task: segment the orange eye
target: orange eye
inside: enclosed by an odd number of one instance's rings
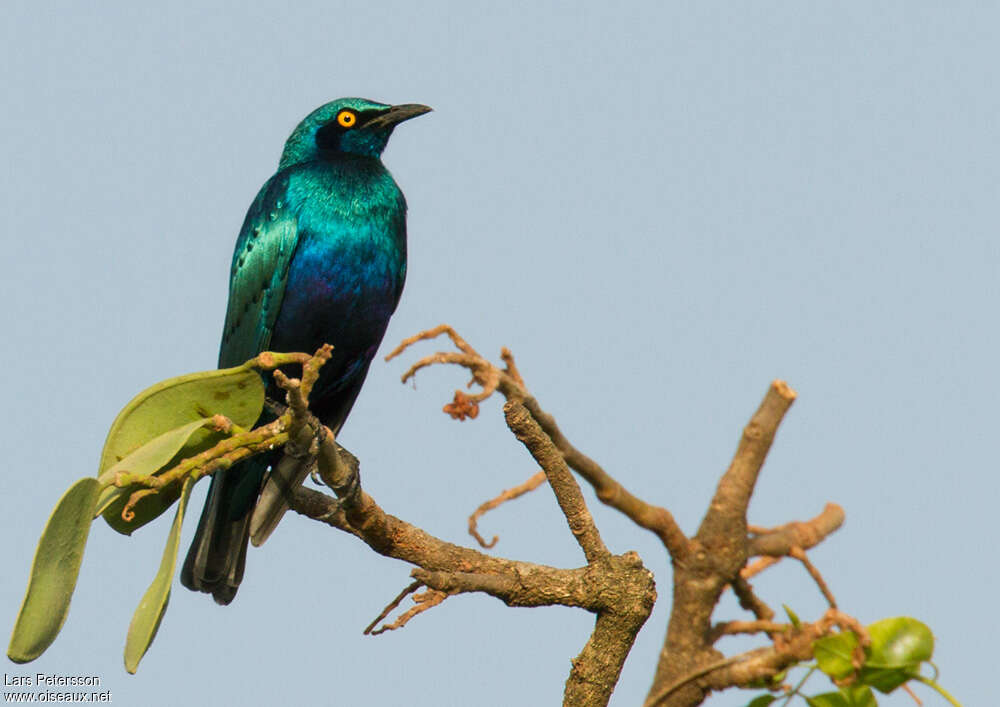
[[[356,124],[357,116],[353,111],[347,110],[343,110],[338,113],[336,119],[339,125],[345,128],[351,128]]]

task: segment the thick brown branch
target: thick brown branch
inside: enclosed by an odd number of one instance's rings
[[[759,408],[745,428],[742,437],[730,466],[718,484],[716,492],[696,537],[707,546],[720,542],[729,543],[737,536],[744,536],[746,532],[746,513],[758,476],[782,419],[796,397],[795,393],[783,380],[773,382]]]
[[[422,568],[413,575],[432,588],[450,591],[484,591],[515,605],[544,605],[546,596],[549,604],[563,604],[598,611],[607,607],[603,592],[611,591],[623,581],[622,577],[601,578],[609,572],[607,562],[625,562],[604,551],[594,568],[563,569],[495,557],[443,541],[410,524],[384,512],[368,494],[357,490],[357,501],[338,500],[314,490],[300,487],[292,496],[292,508],[299,512],[356,535],[381,554],[408,562]],[[330,459],[349,454],[326,437],[321,443],[320,471],[325,481],[343,477],[327,468]],[[634,554],[626,554],[627,561],[617,572],[651,577]],[[446,576],[461,577],[461,584],[451,588],[441,583]],[[477,576],[509,578],[510,582],[491,581],[478,584]],[[354,462],[346,461],[342,466],[351,467]]]
[[[568,468],[563,456],[521,403],[509,399],[503,408],[508,426],[519,440],[525,445],[536,461],[544,470],[572,533],[581,547],[589,563],[607,557],[611,554],[602,540],[584,500],[580,489]]]
[[[299,486],[291,492],[290,508],[300,514],[361,538],[361,534],[348,522],[343,507],[336,500],[321,492],[304,486]]]
[[[699,704],[709,692],[734,686],[757,683],[771,678],[791,666],[812,658],[812,643],[829,632],[831,623],[827,618],[813,624],[805,624],[797,631],[783,633],[788,637],[773,646],[755,649],[737,656],[713,661],[691,670],[669,683],[652,691],[642,707],[655,707],[661,705]],[[686,697],[682,697],[682,692],[690,692]]]
[[[712,613],[722,591],[729,583],[734,582],[744,604],[761,619],[771,620],[773,612],[754,596],[747,583],[738,576],[748,557],[746,510],[757,478],[781,420],[795,398],[795,393],[783,382],[777,381],[772,384],[758,409],[746,427],[731,464],[721,480],[696,536],[689,541],[689,552],[682,561],[675,560],[673,603],[665,642],[646,704],[699,705],[713,686],[700,676],[713,676],[719,671],[713,666],[730,665],[713,646]]]
[[[565,688],[563,705],[571,707],[588,705],[603,706],[607,704],[635,638],[648,615],[648,611],[643,615],[634,615],[606,612],[598,615],[594,630],[581,653],[572,662],[572,668]]]
[[[652,576],[634,553],[612,557],[596,534],[587,527],[588,514],[579,490],[560,456],[523,407],[518,405],[511,413],[515,419],[511,428],[523,432],[526,445],[541,457],[538,463],[551,467],[556,459],[563,468],[550,477],[550,483],[570,498],[566,514],[583,547],[589,547],[587,567],[567,570],[493,557],[437,539],[422,530],[384,512],[359,486],[356,462],[327,435],[320,440],[319,473],[338,495],[339,500],[305,489],[298,489],[291,498],[292,508],[340,528],[345,521],[351,531],[379,553],[415,564],[414,577],[430,588],[445,595],[464,591],[482,591],[515,606],[538,606],[558,604],[583,608],[598,614],[596,629],[575,663],[567,684],[564,705],[599,707],[606,705],[636,635],[648,616],[656,599]],[[573,492],[564,489],[568,477],[578,501],[572,501]]]

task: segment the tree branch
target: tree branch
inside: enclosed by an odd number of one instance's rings
[[[792,548],[811,549],[842,526],[846,516],[842,507],[834,503],[827,503],[823,511],[810,521],[794,521],[773,529],[749,528],[755,535],[751,537],[748,550],[751,556],[766,556],[777,557],[788,556]]]
[[[499,539],[495,534],[488,543],[478,531],[477,523],[479,518],[487,512],[498,507],[507,501],[515,499],[534,490],[547,481],[547,478],[544,471],[539,471],[524,482],[513,488],[504,490],[500,495],[481,504],[468,518],[468,531],[477,541],[482,548],[489,549],[495,546]]]
[[[738,574],[748,558],[746,511],[759,473],[781,421],[795,398],[795,393],[783,381],[775,381],[768,390],[761,404],[745,429],[730,466],[718,484],[714,497],[695,537],[689,541],[690,553],[681,561],[675,561],[673,604],[666,638],[646,704],[660,704],[680,707],[700,704],[716,683],[706,679],[716,671],[705,672],[708,667],[716,665],[731,667],[736,665],[713,648],[712,613],[722,591],[728,584],[733,583],[743,603],[754,610],[759,619],[770,619],[774,613],[754,595],[746,582]]]
[[[719,542],[726,543],[737,534],[745,537],[747,528],[746,513],[758,476],[782,419],[796,397],[795,392],[783,381],[778,380],[773,382],[759,408],[746,427],[734,457],[728,469],[718,484],[716,493],[698,531],[697,538],[702,544],[711,545]]]
[[[482,386],[482,391],[471,397],[457,390],[454,402],[445,406],[445,412],[459,419],[476,416],[472,408],[498,390],[506,399],[521,402],[563,456],[567,464],[589,483],[603,503],[623,513],[638,525],[656,534],[661,540],[675,559],[683,557],[688,551],[687,539],[668,510],[664,508],[650,504],[633,495],[592,459],[573,446],[558,427],[554,417],[543,410],[538,402],[529,392],[509,350],[504,348],[500,354],[506,368],[502,370],[483,357],[449,326],[443,324],[406,339],[386,357],[387,361],[399,355],[413,344],[446,334],[461,353],[439,352],[420,359],[403,374],[402,381],[406,382],[422,368],[435,364],[448,363],[462,366],[472,373],[474,382]]]
[[[578,486],[559,451],[522,404],[513,400],[509,400],[504,406],[505,417],[508,426],[519,440],[524,444],[545,472],[571,530],[589,562],[594,562],[610,555],[600,536]]]

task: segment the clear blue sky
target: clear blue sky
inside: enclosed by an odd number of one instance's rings
[[[4,560],[0,612],[11,627],[38,534],[54,501],[72,480],[94,472],[108,424],[135,392],[164,377],[214,366],[233,243],[249,202],[274,170],[287,134],[312,108],[339,95],[430,104],[436,112],[399,128],[384,157],[410,202],[410,270],[385,348],[420,329],[448,321],[484,353],[511,346],[532,389],[573,440],[639,495],[670,507],[688,532],[694,529],[745,423],[773,378],[785,378],[801,394],[779,435],[751,508],[751,522],[764,525],[813,516],[831,499],[848,511],[845,527],[812,555],[845,609],[866,622],[900,613],[920,617],[936,631],[943,682],[967,705],[990,704],[996,677],[983,671],[998,577],[992,519],[1000,493],[996,474],[998,253],[997,10],[978,3],[525,3],[250,3],[6,2],[0,34],[5,108],[0,115],[4,233],[0,352],[6,364]],[[159,637],[134,678],[123,672],[121,653],[129,617],[158,565],[167,519],[128,540],[101,526],[92,534],[69,620],[50,651],[34,664],[5,673],[99,674],[119,705],[238,704],[557,705],[570,663],[591,630],[591,616],[566,609],[512,610],[485,596],[455,597],[398,633],[367,639],[359,632],[408,581],[408,566],[375,555],[351,537],[289,516],[264,548],[250,553],[244,587],[228,609],[176,586]],[[362,458],[364,485],[386,509],[450,541],[466,543],[465,517],[477,504],[534,472],[530,459],[503,427],[498,402],[488,402],[477,422],[452,423],[438,409],[466,379],[457,369],[426,372],[413,390],[397,383],[405,364],[377,362],[341,440]],[[627,663],[612,705],[637,705],[648,686],[666,625],[670,567],[655,539],[594,503],[598,525],[614,552],[636,549],[657,578],[661,599]],[[504,556],[566,566],[583,563],[547,489],[543,489],[483,521]],[[814,619],[824,604],[801,569],[789,565],[756,582],[765,599]],[[750,697],[732,693],[708,704],[742,706]],[[744,615],[726,603],[718,619]]]

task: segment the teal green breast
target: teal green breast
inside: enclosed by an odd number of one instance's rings
[[[405,200],[392,178],[379,161],[359,158],[329,163],[312,163],[290,168],[287,191],[288,206],[297,216],[298,243],[288,268],[284,294],[271,337],[270,349],[285,351],[313,351],[325,342],[333,344],[334,352],[313,395],[322,409],[322,398],[352,386],[356,377],[363,376],[376,351],[401,294],[406,270]]]

